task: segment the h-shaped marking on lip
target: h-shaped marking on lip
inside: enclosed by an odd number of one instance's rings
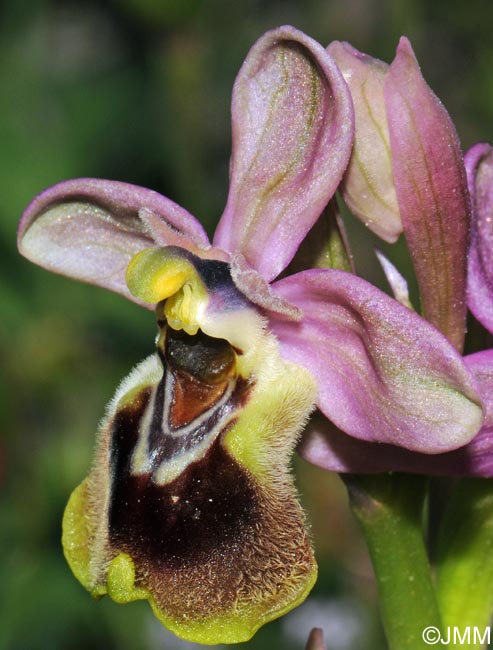
[[[177,478],[190,463],[203,457],[219,434],[235,416],[231,401],[236,384],[236,378],[230,378],[221,397],[211,406],[184,426],[174,428],[170,424],[170,415],[173,398],[173,392],[175,380],[172,373],[165,365],[162,378],[154,389],[151,398],[139,425],[138,440],[131,461],[131,474],[136,475],[152,474],[153,483],[163,485]]]

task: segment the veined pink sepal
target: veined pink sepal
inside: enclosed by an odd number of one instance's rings
[[[424,316],[444,333],[460,352],[463,345],[465,330],[466,304],[465,300],[467,252],[469,234],[470,204],[463,161],[456,130],[446,110],[424,80],[409,41],[403,37],[399,44],[396,56],[388,71],[384,88],[389,128],[394,179],[404,231],[418,280]]]
[[[292,27],[282,27],[266,34],[253,46],[240,71],[235,84],[232,103],[233,141],[228,202],[215,234],[214,245],[234,253],[240,253],[268,282],[276,277],[290,262],[303,238],[313,225],[336,190],[349,159],[353,138],[353,110],[349,90],[333,60],[321,45]]]
[[[185,245],[192,251],[200,249],[204,252],[211,246],[201,224],[184,209],[156,192],[126,183],[97,179],[76,179],[57,184],[36,197],[27,208],[19,225],[18,244],[20,252],[30,260],[49,270],[114,291],[139,304],[147,306],[131,295],[125,281],[125,273],[128,263],[135,254],[157,243],[161,245]]]

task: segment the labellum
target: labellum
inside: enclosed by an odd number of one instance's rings
[[[265,331],[260,315],[237,290],[231,280],[228,263],[216,260],[203,260],[177,247],[144,250],[130,264],[127,279],[131,291],[145,301],[153,291],[161,294],[156,308],[158,325],[157,354],[142,362],[120,386],[101,427],[95,464],[90,476],[74,491],[65,513],[63,541],[66,556],[78,580],[96,597],[108,593],[117,603],[148,598],[158,618],[170,629],[184,638],[205,643],[246,641],[262,625],[304,599],[315,581],[316,569],[302,511],[296,499],[287,465],[298,433],[314,403],[314,382],[306,371],[280,358],[276,340]],[[243,316],[243,333],[226,338],[210,336],[210,330],[226,331],[222,319],[236,324]],[[238,347],[246,332],[251,332],[248,347]],[[212,309],[219,304],[229,305],[222,313]],[[208,334],[199,325],[203,320]]]

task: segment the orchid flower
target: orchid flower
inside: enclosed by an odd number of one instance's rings
[[[152,191],[119,182],[91,179],[62,182],[38,196],[25,211],[19,230],[19,248],[24,255],[47,269],[115,291],[157,313],[157,353],[140,363],[122,383],[111,402],[99,432],[95,462],[89,476],[72,494],[64,516],[63,541],[66,557],[76,577],[95,597],[108,593],[117,603],[147,598],[158,618],[178,636],[205,643],[245,642],[261,625],[302,602],[315,581],[316,569],[309,537],[288,466],[292,451],[314,406],[347,437],[371,448],[368,463],[378,463],[379,448],[391,445],[424,455],[445,453],[469,443],[481,426],[482,409],[473,376],[455,348],[435,326],[354,274],[336,269],[308,269],[279,279],[335,192],[347,167],[353,141],[353,107],[348,87],[329,53],[313,40],[293,28],[285,27],[266,33],[251,49],[237,77],[232,100],[233,140],[229,196],[211,245],[199,222],[172,201]]]
[[[383,239],[393,243],[401,232],[405,234],[417,274],[424,314],[461,350],[465,333],[466,269],[469,237],[470,201],[465,169],[455,128],[447,112],[423,79],[409,42],[404,37],[399,44],[395,60],[390,66],[359,52],[347,43],[334,42],[328,48],[341,70],[351,90],[355,111],[355,146],[341,186],[344,198],[355,214]],[[326,469],[341,472],[365,473],[399,471],[436,475],[493,477],[493,351],[489,350],[465,357],[464,362],[474,377],[485,409],[485,423],[472,441],[460,449],[434,455],[413,452],[400,446],[383,444],[377,450],[370,442],[348,436],[318,415],[312,419],[299,451],[309,461]],[[473,198],[472,243],[469,259],[468,303],[473,312],[492,332],[493,324],[493,267],[491,263],[493,199],[493,157],[490,145],[477,145],[465,156],[470,192]],[[404,304],[410,305],[406,281],[383,254],[377,253],[396,298]]]

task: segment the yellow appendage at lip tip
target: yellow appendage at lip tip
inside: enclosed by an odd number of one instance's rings
[[[123,604],[142,599],[147,599],[151,596],[147,590],[135,587],[135,567],[132,558],[126,553],[119,553],[111,562],[108,569],[107,578],[107,594],[117,603]]]

